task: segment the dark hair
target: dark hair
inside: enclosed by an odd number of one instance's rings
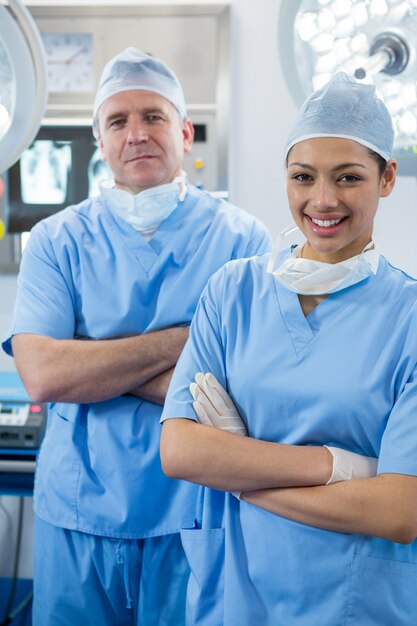
[[[380,177],[382,177],[385,172],[387,164],[387,161],[379,154],[370,148],[367,148],[369,154],[371,158],[373,158],[376,162],[378,166]]]

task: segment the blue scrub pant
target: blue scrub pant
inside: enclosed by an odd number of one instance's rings
[[[185,599],[189,568],[182,548],[179,533],[152,538],[127,540],[102,537],[56,527],[35,516],[33,626],[183,626],[185,622]]]

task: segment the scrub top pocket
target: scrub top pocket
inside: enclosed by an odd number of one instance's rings
[[[417,564],[413,564],[366,556],[356,554],[353,560],[351,574],[348,607],[345,626],[417,626]]]
[[[76,405],[59,403],[51,406],[48,415],[48,425],[38,458],[37,469],[35,477],[34,506],[36,514],[49,523],[58,525],[54,516],[58,515],[63,527],[73,529],[77,527],[78,486],[86,431],[85,424],[88,405],[82,405],[77,409]],[[56,479],[57,474],[66,477],[65,483],[57,484]],[[67,499],[68,506],[64,504],[64,499]]]
[[[222,626],[224,622],[223,616],[224,600],[224,568],[225,546],[225,531],[222,527],[213,529],[181,529],[181,540],[191,571],[187,593],[187,626]]]

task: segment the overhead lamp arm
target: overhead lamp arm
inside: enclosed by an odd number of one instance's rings
[[[370,54],[368,58],[360,67],[355,70],[354,75],[356,79],[363,79],[368,75],[373,76],[380,72],[391,75],[396,75],[402,72],[407,65],[410,57],[410,52],[407,43],[399,36],[395,33],[389,32],[385,32],[377,36],[372,43],[370,47]]]

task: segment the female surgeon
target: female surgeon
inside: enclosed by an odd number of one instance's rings
[[[417,320],[417,281],[391,265],[376,249],[371,236],[379,199],[392,193],[396,175],[396,162],[392,159],[393,131],[389,113],[372,86],[358,83],[342,72],[305,102],[286,146],[288,200],[292,216],[305,238],[304,245],[281,251],[275,260],[267,256],[230,262],[211,279],[201,297],[187,344],[177,366],[163,414],[161,452],[164,470],[171,476],[202,484],[195,524],[181,533],[192,572],[188,588],[188,624],[211,626],[411,626],[417,625]],[[338,449],[379,459],[376,477],[344,470],[334,481],[333,453]]]

